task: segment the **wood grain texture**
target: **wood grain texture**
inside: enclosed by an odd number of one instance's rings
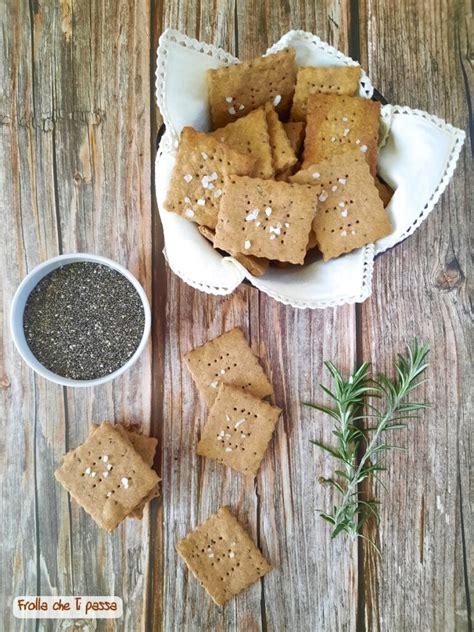
[[[14,623],[11,617],[11,597],[22,594],[119,594],[126,603],[124,628],[144,627],[143,599],[148,559],[148,522],[129,521],[111,536],[101,532],[54,481],[53,473],[66,450],[84,441],[90,421],[110,420],[141,423],[146,431],[150,423],[151,391],[151,345],[134,368],[111,385],[89,390],[62,389],[32,375],[18,357],[8,334],[7,310],[16,285],[32,267],[49,257],[64,252],[82,251],[99,253],[119,261],[137,275],[149,293],[151,289],[150,82],[150,14],[148,3],[67,1],[60,3],[3,3],[0,10],[3,34],[11,33],[2,51],[2,67],[10,70],[2,75],[1,133],[2,143],[2,217],[9,229],[2,232],[3,330],[3,409],[7,414],[9,432],[3,435],[1,456],[6,478],[2,487],[2,513],[9,516],[2,551],[2,569],[14,568],[14,573],[2,572],[0,612],[6,629],[33,629],[35,622]],[[99,622],[98,629],[114,629],[116,624]],[[41,629],[55,629],[53,622],[44,622]]]
[[[156,134],[161,120],[152,95],[155,51],[159,34],[168,25],[246,59],[259,55],[290,28],[309,30],[362,62],[377,87],[389,101],[426,109],[463,128],[468,126],[468,94],[473,79],[468,0],[402,0],[395,9],[390,0],[194,1],[63,0],[55,3],[22,0],[0,4],[0,92],[0,274],[2,281],[0,403],[5,432],[0,440],[0,509],[4,515],[0,567],[14,571],[0,573],[0,620],[6,630],[56,630],[54,622],[14,622],[9,611],[14,594],[115,594],[123,597],[127,615],[119,622],[97,622],[96,630],[237,631],[446,631],[468,629],[468,603],[465,570],[472,570],[469,546],[472,535],[469,499],[469,361],[472,344],[469,329],[467,224],[472,188],[468,151],[463,152],[457,174],[437,207],[413,237],[376,261],[372,298],[362,306],[310,312],[282,306],[246,285],[229,297],[208,297],[183,284],[165,265],[152,176]],[[52,255],[78,250],[100,253],[122,262],[142,281],[153,302],[152,343],[130,373],[106,387],[83,390],[62,389],[33,376],[16,353],[8,332],[8,309],[17,284],[32,267]],[[388,370],[393,357],[414,334],[432,343],[432,381],[424,394],[436,405],[421,423],[398,438],[409,453],[391,455],[387,490],[373,488],[383,503],[378,540],[385,554],[381,561],[364,547],[340,538],[333,542],[317,510],[331,507],[331,493],[317,479],[331,474],[332,462],[310,445],[310,438],[331,441],[330,428],[301,402],[321,400],[318,382],[327,383],[322,361],[332,357],[346,371],[360,358],[374,361],[377,369]],[[240,325],[270,376],[275,389],[274,402],[285,410],[256,481],[246,481],[238,474],[194,454],[207,411],[181,359],[183,353],[234,326]],[[107,419],[140,423],[160,440],[155,465],[163,480],[163,498],[151,504],[142,523],[128,521],[110,537],[100,531],[54,482],[52,473],[65,451],[83,441],[89,421]],[[264,579],[221,609],[215,607],[176,554],[175,542],[224,503],[231,506],[275,568]]]
[[[472,318],[469,296],[469,276],[470,270],[468,235],[472,197],[472,169],[469,137],[453,180],[434,211],[411,238],[378,259],[375,268],[373,297],[360,308],[362,334],[360,354],[373,360],[377,370],[390,371],[391,360],[415,335],[431,344],[430,384],[421,394],[432,403],[432,409],[397,439],[408,453],[393,453],[388,460],[390,474],[383,479],[388,489],[377,486],[373,490],[382,502],[382,514],[378,538],[384,553],[381,560],[368,549],[364,550],[365,623],[367,630],[428,630],[432,631],[467,630],[469,626],[465,572],[472,573],[471,520],[469,501],[469,422],[472,416],[469,376],[473,348],[468,326]],[[428,2],[403,2],[395,12],[392,3],[385,0],[368,0],[361,20],[367,24],[367,60],[363,60],[374,83],[388,101],[426,110],[465,130],[469,130],[468,103],[472,80],[472,52],[469,46],[468,5],[461,0],[432,4]],[[403,54],[387,54],[398,48]]]

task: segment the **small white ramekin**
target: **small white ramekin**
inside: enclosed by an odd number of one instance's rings
[[[18,351],[27,364],[38,374],[54,383],[70,387],[84,387],[97,386],[110,381],[122,374],[134,364],[142,352],[149,336],[151,327],[151,313],[149,303],[143,287],[127,269],[114,261],[98,255],[82,253],[62,255],[52,258],[37,266],[23,279],[14,296],[10,313],[10,326],[13,339]],[[91,262],[107,266],[117,271],[127,278],[139,294],[143,306],[145,320],[143,334],[139,345],[134,353],[125,364],[110,374],[96,379],[86,380],[77,380],[61,376],[51,371],[38,361],[29,348],[24,334],[23,321],[24,311],[27,300],[34,287],[47,275],[55,269],[68,264],[78,262]]]

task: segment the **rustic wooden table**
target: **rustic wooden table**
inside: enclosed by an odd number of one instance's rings
[[[332,0],[283,2],[171,0],[167,2],[115,0],[6,0],[0,4],[0,248],[3,307],[0,387],[3,428],[0,441],[1,495],[0,628],[7,631],[73,629],[53,622],[15,621],[10,613],[13,595],[118,595],[124,597],[125,615],[119,623],[97,622],[97,630],[260,630],[316,632],[333,630],[442,631],[469,629],[470,514],[469,509],[469,305],[467,287],[470,146],[463,151],[456,174],[435,211],[412,237],[376,261],[372,297],[362,305],[304,312],[280,305],[245,285],[229,297],[217,298],[197,292],[176,278],[165,265],[152,176],[159,118],[153,92],[155,51],[160,32],[169,25],[247,59],[258,55],[290,28],[309,30],[360,61],[388,101],[425,109],[466,130],[469,124],[473,53],[469,39],[470,14],[468,0]],[[120,261],[140,278],[153,302],[153,339],[135,368],[112,384],[91,390],[73,390],[55,386],[35,376],[16,353],[9,333],[8,310],[15,289],[28,270],[53,255],[75,251],[99,253]],[[432,376],[425,394],[435,405],[422,421],[397,437],[409,452],[390,454],[386,486],[374,490],[383,503],[378,539],[384,553],[381,560],[361,542],[352,544],[343,537],[333,542],[316,509],[331,506],[330,493],[316,481],[331,465],[308,441],[315,436],[330,436],[320,418],[301,407],[302,400],[318,400],[323,359],[334,358],[347,370],[363,358],[373,360],[377,369],[389,369],[393,357],[414,334],[431,343]],[[238,475],[197,457],[194,451],[206,411],[180,358],[182,353],[236,324],[241,326],[270,373],[276,391],[275,400],[285,411],[256,481],[247,483]],[[105,419],[138,423],[160,439],[156,466],[163,479],[163,499],[153,502],[141,523],[128,521],[110,536],[100,530],[54,481],[53,472],[65,451],[83,441],[90,422]],[[214,606],[175,554],[175,541],[224,503],[230,504],[277,569],[221,610]]]

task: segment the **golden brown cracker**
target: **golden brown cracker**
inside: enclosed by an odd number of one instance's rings
[[[266,561],[245,530],[227,507],[222,507],[218,512],[214,514],[185,537],[177,543],[177,550],[189,569],[211,597],[216,604],[222,605],[256,581],[272,569],[270,564]]]
[[[296,156],[291,146],[289,139],[281,122],[271,103],[267,102],[265,106],[266,117],[273,161],[273,168],[276,173],[283,171],[292,167],[297,161]]]
[[[377,149],[380,111],[380,103],[359,97],[343,96],[328,94],[316,94],[309,97],[304,152],[303,168],[316,164],[333,156],[352,150],[358,150],[363,154],[369,165],[372,175],[376,175]]]
[[[357,94],[361,72],[360,66],[339,66],[337,67],[300,67],[298,70],[294,95],[291,112],[291,119],[294,121],[305,121],[307,110],[307,104],[309,96],[316,93],[321,93],[353,96]]]
[[[124,436],[131,444],[136,451],[147,464],[151,467],[153,466],[154,458],[158,441],[156,438],[145,435],[129,427],[122,424],[118,424],[113,427]]]
[[[293,173],[293,168],[289,168],[282,171],[275,176],[275,180],[279,182],[288,182],[290,177]]]
[[[286,261],[303,264],[312,222],[316,211],[317,199],[311,187],[281,182],[241,177],[231,176],[226,179],[216,230],[215,246],[227,250],[239,250],[244,253],[272,260]]]
[[[320,184],[318,211],[314,219],[313,226],[318,246],[322,253],[324,261],[374,242],[390,234],[392,229],[388,215],[385,210],[367,164],[358,151],[351,151],[333,157],[299,172],[291,177],[292,182],[309,184],[315,182]]]
[[[153,466],[156,449],[158,441],[156,438],[145,435],[136,431],[129,427],[120,424],[115,426],[115,429],[128,439],[136,451],[147,464],[151,467]],[[153,499],[159,497],[160,493],[160,479],[158,476],[158,483],[141,502],[127,517],[137,519],[142,519],[145,505]]]
[[[240,328],[236,327],[231,330],[194,349],[183,356],[187,366],[201,394],[210,407],[214,402],[221,382],[238,387],[258,397],[264,397],[273,393],[272,387],[263,369],[247,342]]]
[[[379,194],[385,208],[387,207],[391,200],[393,196],[394,192],[378,175],[375,179],[375,184],[379,192]]]
[[[242,154],[247,155],[254,159],[255,163],[254,169],[250,175],[254,177],[271,178],[274,171],[272,159],[272,150],[266,113],[262,108],[258,108],[245,116],[229,124],[208,134],[220,142],[225,144]]]
[[[205,226],[199,226],[198,229],[201,235],[203,235],[212,245],[214,244],[215,232],[214,230],[209,228]]]
[[[288,137],[289,141],[294,153],[297,158],[300,156],[301,150],[303,145],[305,125],[303,122],[289,122],[283,123],[283,127]],[[275,176],[275,179],[279,181],[289,181],[290,176],[300,168],[300,163],[298,160],[294,165],[282,171]]]
[[[111,424],[105,422],[91,432],[84,443],[64,456],[63,462],[54,474],[56,478],[78,503],[101,527],[111,531],[128,515],[132,512],[158,483],[158,476],[143,460],[137,453],[128,439],[124,438]]]
[[[280,115],[287,115],[291,106],[295,83],[296,74],[295,53],[294,49],[286,49],[264,57],[259,57],[250,62],[241,63],[215,69],[208,70],[208,83],[209,105],[214,129],[219,128],[257,108],[270,100]]]
[[[197,451],[198,455],[213,459],[246,475],[256,475],[282,410],[258,398],[237,388],[221,383],[216,399],[210,410],[207,422],[203,429]]]
[[[294,152],[297,157],[299,156],[303,145],[305,130],[305,123],[297,121],[291,121],[283,124],[284,129],[288,137],[291,146]]]
[[[206,134],[197,131],[191,128],[184,128],[181,135],[175,163],[167,196],[164,206],[169,211],[174,212],[196,223],[215,228],[224,179],[225,176],[233,173],[242,175],[252,173],[254,166],[254,159],[239,153]]]
[[[260,277],[264,275],[267,270],[269,265],[269,261],[265,259],[251,256],[244,255],[240,253],[232,252],[228,253],[235,258],[241,265],[243,265],[250,274],[256,277]],[[214,245],[215,231],[203,226],[199,226],[199,231],[204,237]]]
[[[158,483],[149,493],[126,518],[130,518],[140,520],[143,518],[143,514],[145,506],[152,500],[160,497],[160,484]]]
[[[311,250],[317,247],[318,243],[316,238],[316,234],[313,228],[310,232],[307,248],[307,251]]]

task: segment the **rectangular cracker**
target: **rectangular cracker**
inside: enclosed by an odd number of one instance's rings
[[[257,358],[252,351],[239,327],[236,327],[229,331],[192,350],[183,356],[185,362],[201,394],[209,407],[213,404],[217,395],[219,384],[223,382],[245,390],[258,397],[262,398],[272,394],[273,390],[271,385]]]
[[[96,522],[102,528],[112,531],[126,516],[130,514],[158,483],[158,476],[143,460],[137,453],[128,439],[124,438],[111,424],[105,422],[91,432],[84,443],[64,456],[63,462],[54,474],[56,478],[78,503]]]
[[[273,168],[276,174],[292,167],[297,161],[296,157],[282,123],[279,119],[278,115],[270,102],[266,102],[265,107],[266,117],[273,161]]]
[[[265,559],[248,534],[231,512],[228,507],[223,507],[176,544],[177,551],[193,575],[205,589],[216,604],[221,606],[255,582],[271,570],[271,566]]]
[[[325,261],[369,244],[390,234],[392,229],[388,215],[385,210],[367,163],[357,150],[335,156],[296,174],[291,177],[291,181],[301,183],[319,182],[322,188],[319,193],[319,207],[313,223],[313,227],[318,245]]]
[[[316,94],[309,97],[304,152],[303,168],[316,164],[333,156],[351,150],[359,150],[365,157],[370,167],[371,174],[375,177],[376,173],[377,151],[380,110],[380,103],[363,98],[328,94]]]
[[[311,224],[316,211],[317,199],[311,187],[301,185],[243,177],[230,176],[226,180],[216,229],[215,246],[222,249],[238,251],[259,257],[299,264],[304,262]]]
[[[375,184],[379,192],[379,194],[385,208],[387,207],[391,200],[393,196],[394,192],[389,185],[387,185],[378,175],[375,179]]]
[[[145,435],[135,431],[128,427],[118,424],[115,427],[122,435],[128,439],[136,451],[147,464],[152,467],[154,462],[154,458],[158,441],[156,438]],[[141,520],[143,517],[143,512],[145,505],[153,499],[159,497],[160,493],[160,483],[161,479],[158,476],[158,483],[127,517]]]
[[[289,112],[294,91],[296,75],[295,49],[286,49],[273,54],[257,58],[252,61],[219,68],[208,70],[208,83],[209,105],[214,129],[219,128],[257,108],[268,101],[272,102],[280,115],[286,116]]]
[[[254,159],[239,153],[205,134],[188,127],[182,131],[170,185],[164,206],[168,211],[176,213],[199,224],[215,228],[224,179],[226,175],[235,174],[243,175],[252,173],[254,168]]]
[[[337,67],[301,67],[298,69],[295,90],[291,112],[291,119],[294,121],[305,121],[307,112],[307,104],[309,96],[316,93],[321,93],[353,96],[357,94],[361,72],[360,66],[339,66]]]
[[[274,431],[281,409],[235,387],[221,384],[216,399],[209,412],[207,423],[203,429],[197,450],[197,454],[215,460],[248,476],[256,476],[258,470]]]
[[[229,252],[236,260],[248,270],[248,272],[254,276],[259,277],[263,276],[267,270],[270,262],[266,259],[245,255],[235,252]],[[215,231],[204,226],[200,226],[198,231],[214,246]]]
[[[218,141],[224,143],[236,151],[244,155],[247,155],[254,159],[255,163],[254,169],[250,175],[254,177],[271,178],[274,172],[272,157],[272,150],[266,113],[262,108],[258,108],[245,116],[229,124],[208,134]]]

